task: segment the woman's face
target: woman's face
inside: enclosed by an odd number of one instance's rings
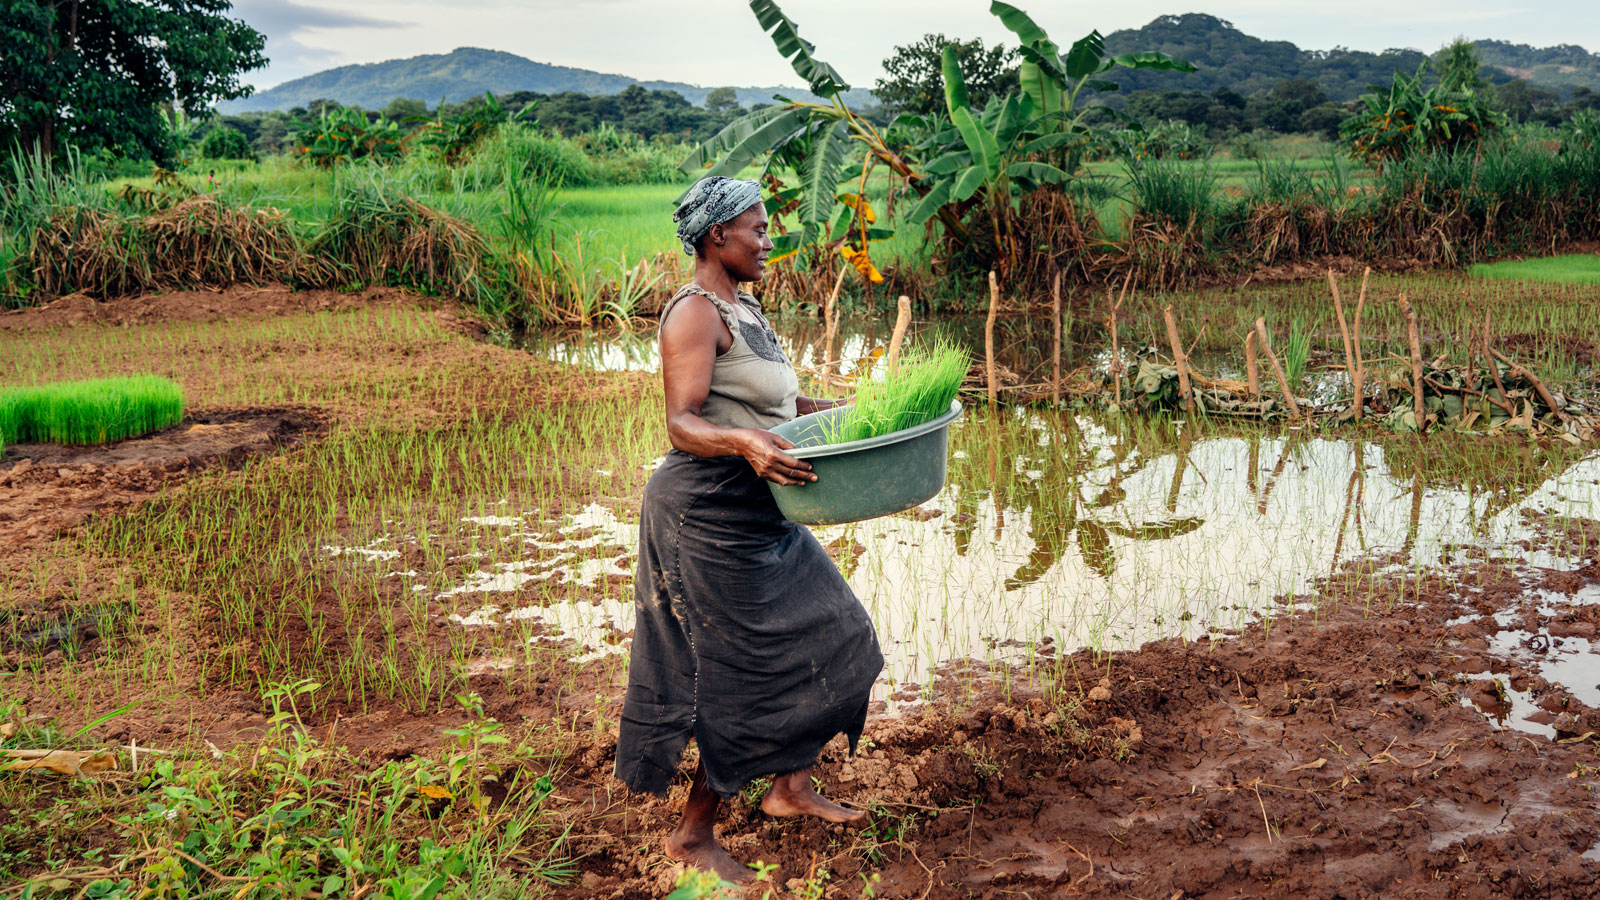
[[[764,276],[768,257],[774,246],[767,235],[768,217],[763,204],[757,203],[732,220],[712,226],[708,234],[708,250],[716,254],[724,268],[736,282],[759,282]]]

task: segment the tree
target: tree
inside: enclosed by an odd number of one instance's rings
[[[721,113],[739,106],[735,89],[731,87],[719,87],[711,90],[706,95],[704,103],[705,107],[714,112]]]
[[[941,34],[926,34],[918,43],[897,46],[893,55],[882,61],[886,77],[875,82],[874,93],[883,104],[897,111],[923,115],[944,109],[944,87],[941,71],[942,54],[946,47],[952,47],[966,80],[970,102],[981,110],[992,97],[1002,96],[1017,88],[1016,50],[1002,45],[985,48],[982,39],[963,41],[948,38]]]
[[[239,82],[240,73],[265,65],[264,36],[229,15],[230,0],[3,0],[0,9],[0,145],[36,146],[53,156],[69,143],[89,152],[104,148],[166,160],[170,152],[158,107],[168,105],[197,112],[215,100],[246,96],[252,88]]]
[[[202,140],[199,147],[199,154],[206,159],[223,159],[234,160],[255,158],[249,142],[243,133],[231,127],[222,126],[211,129]]]
[[[1482,65],[1475,47],[1463,37],[1459,37],[1435,55],[1434,62],[1439,75],[1440,85],[1446,92],[1468,91],[1487,95],[1492,86],[1481,73]]]
[[[422,100],[402,97],[396,97],[380,111],[380,115],[395,122],[405,122],[406,119],[414,117],[424,117],[428,115],[428,110],[426,102]]]
[[[1532,86],[1527,80],[1518,78],[1498,86],[1495,93],[1499,106],[1516,122],[1526,122],[1541,110],[1559,105],[1560,97],[1556,92]]]

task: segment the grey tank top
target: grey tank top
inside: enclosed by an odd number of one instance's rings
[[[693,283],[681,288],[663,308],[660,319],[663,325],[674,309],[686,296],[704,296],[714,304],[732,336],[732,345],[715,359],[709,391],[700,416],[717,427],[767,429],[795,418],[798,380],[758,302],[749,293],[737,292],[738,307]]]

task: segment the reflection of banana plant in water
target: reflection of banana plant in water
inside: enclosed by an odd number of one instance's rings
[[[1005,591],[1012,591],[1036,582],[1054,566],[1068,545],[1075,540],[1079,555],[1090,568],[1104,578],[1112,577],[1116,568],[1116,560],[1111,538],[1115,536],[1141,541],[1166,539],[1190,533],[1205,523],[1199,517],[1183,517],[1131,524],[1095,520],[1087,515],[1105,495],[1091,502],[1082,496],[1081,479],[1085,468],[1073,464],[1071,478],[1064,482],[1051,479],[1043,480],[1033,506],[1029,532],[1035,546],[1029,558],[1004,585]],[[1118,467],[1113,477],[1112,485],[1142,468],[1152,458],[1141,455],[1125,472]],[[1177,463],[1180,468],[1187,464],[1180,458]]]
[[[1037,479],[1017,474],[1015,463],[998,465],[992,477],[983,454],[951,459],[951,481],[960,487],[950,528],[958,555],[966,556],[979,523],[980,506],[987,497],[998,513],[1007,508],[1030,512],[1029,533],[1034,545],[1028,560],[1003,584],[1006,591],[1016,590],[1040,580],[1073,545],[1090,569],[1108,578],[1117,568],[1112,537],[1152,541],[1176,537],[1197,530],[1205,521],[1191,516],[1131,524],[1108,521],[1092,513],[1119,503],[1127,496],[1119,484],[1164,454],[1141,446],[1146,438],[1165,447],[1167,438],[1152,431],[1125,436],[1114,445],[1112,459],[1097,471],[1110,470],[1109,483],[1092,498],[1085,497],[1084,477],[1096,463],[1075,427],[1054,431],[1044,453],[1033,461],[1042,469]],[[1006,417],[1000,421],[976,419],[968,428],[994,428],[997,442],[1017,457],[1016,448],[1038,446],[1038,437],[1025,420]],[[1142,452],[1132,453],[1137,444]]]

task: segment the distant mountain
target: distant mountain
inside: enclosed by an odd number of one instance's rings
[[[1600,90],[1600,53],[1591,53],[1577,45],[1564,45],[1542,48],[1493,40],[1481,40],[1474,42],[1484,63],[1512,76],[1527,79],[1537,86],[1560,90],[1564,93],[1572,87],[1585,86],[1593,90]]]
[[[339,67],[289,81],[242,99],[217,104],[223,114],[301,107],[316,99],[332,99],[344,104],[379,110],[397,97],[422,100],[433,106],[441,100],[457,102],[492,91],[498,94],[521,90],[550,94],[571,91],[592,94],[614,94],[637,82],[647,88],[676,91],[698,106],[712,87],[665,81],[642,81],[626,76],[536,62],[508,52],[460,47],[450,53]],[[805,90],[783,87],[736,87],[736,94],[740,105],[771,102],[774,93],[795,99],[816,99]],[[871,104],[870,91],[856,90],[845,95],[848,103]]]
[[[1224,86],[1245,95],[1271,89],[1279,81],[1292,78],[1315,79],[1331,100],[1354,100],[1370,85],[1388,85],[1396,69],[1413,72],[1426,55],[1413,49],[1391,49],[1378,53],[1340,48],[1324,51],[1303,50],[1288,41],[1267,41],[1243,33],[1228,22],[1207,14],[1163,15],[1141,28],[1116,31],[1106,36],[1108,50],[1117,53],[1151,49],[1190,60],[1200,68],[1196,73],[1114,70],[1109,76],[1120,84],[1122,93],[1139,89],[1211,91]],[[1600,55],[1572,45],[1538,49],[1489,39],[1474,42],[1494,82],[1527,77],[1534,85],[1567,93],[1580,84],[1600,91]]]
[[[1268,41],[1245,34],[1230,23],[1209,14],[1160,16],[1141,28],[1120,30],[1107,35],[1107,48],[1113,52],[1156,50],[1193,61],[1200,69],[1194,73],[1116,70],[1110,76],[1121,85],[1121,94],[1140,89],[1211,91],[1225,86],[1246,96],[1268,90],[1285,78],[1315,79],[1331,100],[1353,100],[1371,85],[1388,85],[1395,70],[1414,71],[1426,54],[1412,49],[1391,49],[1378,53],[1340,48],[1324,51],[1303,50],[1288,41]],[[437,104],[441,99],[455,103],[486,92],[507,93],[520,90],[551,94],[568,91],[612,95],[637,82],[647,88],[675,91],[699,106],[711,88],[687,83],[636,80],[627,76],[536,62],[508,52],[461,47],[453,52],[335,68],[296,79],[246,98],[218,104],[223,113],[290,108],[324,98],[377,110],[399,96]],[[1600,91],[1600,55],[1574,45],[1539,48],[1493,40],[1475,41],[1486,68],[1497,82],[1524,77],[1535,85],[1559,91],[1565,97],[1578,85]],[[735,87],[740,105],[771,102],[774,93],[795,99],[816,99],[804,90],[782,87]],[[857,108],[875,103],[868,90],[858,89],[846,93],[845,100]],[[1119,103],[1119,93],[1100,95],[1113,104]]]

